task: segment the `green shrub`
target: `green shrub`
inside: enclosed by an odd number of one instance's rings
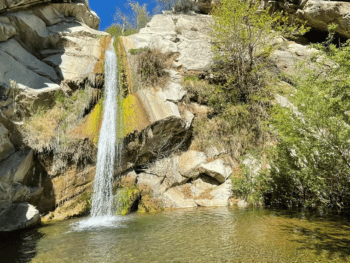
[[[129,51],[131,55],[135,55],[139,54],[148,50],[150,48],[145,47],[145,48],[134,49],[130,49]]]
[[[321,53],[311,60],[319,67],[312,71],[304,67],[302,73],[293,80],[298,91],[289,98],[298,110],[288,108],[276,107],[273,117],[273,124],[277,129],[280,135],[280,140],[276,148],[272,159],[271,180],[270,191],[274,202],[289,206],[297,204],[306,205],[322,205],[328,207],[350,207],[350,119],[349,115],[350,109],[350,82],[349,78],[350,72],[350,40],[338,49],[327,40],[324,47],[319,45]]]

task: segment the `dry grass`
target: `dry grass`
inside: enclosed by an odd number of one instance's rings
[[[139,54],[135,55],[137,63],[137,72],[141,77],[142,82],[147,85],[155,87],[162,86],[168,81],[169,75],[164,69],[168,69],[172,62],[172,55],[170,52],[166,53],[162,53],[159,49],[148,49],[143,52]]]
[[[33,149],[39,152],[46,150],[53,150],[57,151],[60,148],[65,148],[76,142],[75,138],[69,134],[69,131],[75,128],[81,122],[84,112],[89,106],[94,97],[93,89],[89,87],[83,90],[78,90],[73,93],[71,97],[66,97],[62,91],[57,91],[54,96],[55,106],[48,110],[42,108],[38,108],[30,113],[31,115],[22,127],[21,130],[24,136],[24,142]]]

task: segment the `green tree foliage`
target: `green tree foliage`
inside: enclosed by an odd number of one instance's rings
[[[330,27],[330,35],[324,46],[318,45],[321,52],[312,60],[318,66],[318,70],[308,70],[296,78],[294,83],[298,91],[290,98],[297,109],[292,109],[277,107],[273,117],[274,124],[280,135],[280,141],[275,151],[275,155],[272,162],[270,190],[274,201],[290,206],[296,203],[301,203],[305,205],[322,205],[330,207],[348,207],[350,191],[350,60],[350,40],[338,49],[331,43],[335,26]]]
[[[231,138],[230,144],[233,149],[241,148],[240,154],[265,144],[268,134],[265,130],[265,123],[268,119],[271,106],[272,94],[267,82],[272,81],[268,76],[268,57],[274,49],[273,41],[277,37],[286,34],[301,33],[305,31],[303,26],[288,26],[286,17],[281,13],[276,13],[271,16],[269,10],[259,10],[259,1],[235,0],[223,0],[213,14],[214,21],[212,35],[214,58],[214,82],[218,84],[216,90],[218,100],[214,105],[216,111],[225,122],[222,126],[224,133],[231,134],[225,138]],[[241,141],[236,141],[238,136]]]

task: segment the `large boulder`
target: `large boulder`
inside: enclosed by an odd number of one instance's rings
[[[23,48],[16,40],[13,38],[5,42],[0,43],[0,50],[7,54],[11,54],[12,58],[16,61],[20,63],[27,68],[29,72],[33,71],[39,76],[45,78],[45,80],[48,83],[56,84],[60,82],[60,78],[57,75],[54,69],[43,62]],[[33,83],[28,85],[32,85],[36,88]],[[9,59],[8,62],[12,61],[12,59]],[[30,74],[33,75],[35,74]]]
[[[4,12],[17,10],[22,8],[22,9],[30,7],[30,6],[39,4],[44,3],[51,2],[51,0],[0,0],[0,12]]]
[[[32,181],[35,181],[36,172],[35,174],[35,164],[33,158],[33,151],[29,150],[22,151],[18,151],[13,154],[6,159],[0,162],[0,210],[4,209],[8,205],[13,202],[17,202],[26,201],[30,200],[34,202],[39,201],[40,197],[43,192],[43,188],[40,181],[34,186]]]
[[[222,159],[218,159],[210,163],[202,164],[199,168],[200,173],[204,173],[216,179],[218,182],[223,183],[227,180],[230,175],[231,175],[232,171],[229,167],[225,166],[223,161]]]
[[[334,23],[338,25],[336,32],[345,37],[350,39],[350,15],[349,17],[350,9],[350,2],[340,1],[330,1],[312,0],[302,1],[307,4],[305,4],[302,9],[300,9],[296,12],[298,16],[302,19],[307,21],[310,26],[317,29],[324,31],[328,31],[328,24]]]
[[[27,203],[16,203],[9,206],[3,211],[0,214],[0,232],[6,232],[18,230],[27,228],[32,227],[40,223],[40,215],[38,210],[33,206]]]
[[[194,178],[198,176],[199,175],[198,168],[202,164],[206,163],[207,158],[205,154],[201,152],[191,150],[184,153],[180,156],[179,163],[179,171],[181,175],[187,178]]]
[[[211,163],[206,163],[207,159],[204,153],[191,150],[174,156],[157,160],[144,169],[137,175],[132,172],[126,174],[121,178],[127,178],[130,174],[137,177],[131,180],[139,187],[147,186],[152,192],[153,197],[162,202],[164,208],[178,208],[202,206],[224,206],[228,204],[228,201],[232,194],[232,185],[231,180],[226,180],[232,171],[225,166],[221,158]],[[122,186],[128,185],[122,182]]]
[[[296,43],[291,41],[281,40],[280,47],[271,54],[270,59],[276,66],[279,73],[283,73],[287,75],[291,75],[292,76],[298,73],[297,70],[299,65],[301,61],[305,61],[309,59],[318,52],[315,48],[310,48],[309,46]]]
[[[208,69],[212,62],[213,53],[211,49],[210,38],[208,34],[212,20],[211,16],[205,15],[191,15],[167,13],[168,14],[158,15],[154,16],[145,28],[141,29],[139,33],[126,37],[124,41],[126,50],[142,48],[147,47],[152,48],[156,48],[164,52],[178,53],[179,57],[175,61],[173,65],[178,69],[182,67],[184,71],[202,71]]]

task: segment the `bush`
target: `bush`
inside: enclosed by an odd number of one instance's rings
[[[164,69],[169,68],[171,61],[172,56],[170,52],[168,53],[163,53],[157,49],[146,49],[146,50],[137,55],[137,71],[140,75],[143,82],[147,85],[155,86],[159,86],[165,84],[166,80],[167,80],[169,75]]]
[[[297,107],[298,111],[292,109],[277,107],[273,116],[274,124],[280,135],[280,140],[272,158],[271,181],[270,190],[274,202],[289,206],[297,204],[306,205],[322,205],[328,207],[350,207],[350,119],[349,115],[350,109],[350,97],[349,93],[350,85],[350,40],[338,49],[328,40],[325,46],[319,46],[322,52],[311,60],[319,66],[317,70],[312,71],[304,68],[302,73],[294,81],[297,91],[291,98],[293,104]],[[329,64],[329,60],[334,61]]]
[[[284,35],[290,36],[294,33],[302,34],[306,31],[303,25],[287,25],[287,18],[281,13],[276,13],[271,16],[269,10],[259,10],[260,1],[224,0],[213,13],[214,22],[212,26],[212,37],[214,56],[214,64],[208,78],[209,82],[190,76],[185,78],[185,86],[189,92],[190,100],[209,106],[208,116],[198,116],[194,123],[194,147],[203,150],[213,146],[226,150],[238,162],[243,155],[255,151],[260,158],[265,155],[264,150],[274,139],[274,134],[268,129],[272,110],[275,90],[274,86],[275,76],[269,73],[270,66],[268,58],[275,48],[274,43],[275,38]],[[260,183],[263,177],[254,179],[249,175],[247,169],[244,169],[244,176],[236,180],[238,185],[234,190],[244,198],[257,204],[262,204],[262,189],[266,189],[264,184]]]

